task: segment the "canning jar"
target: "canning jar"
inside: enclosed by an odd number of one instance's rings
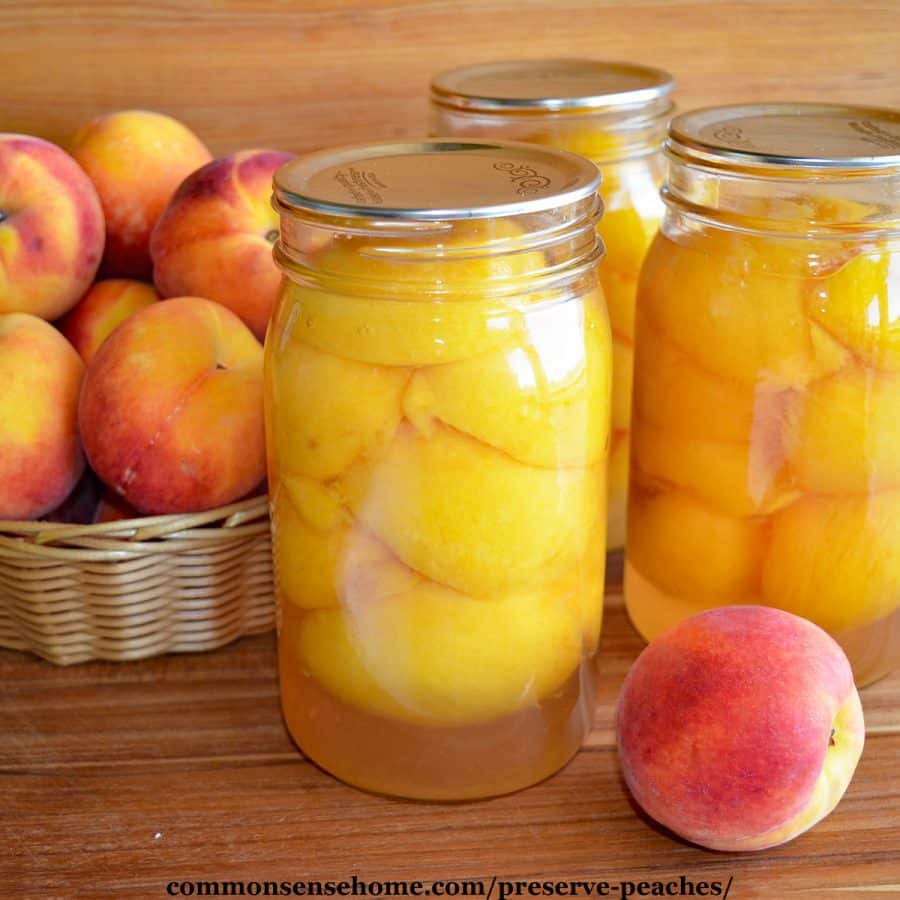
[[[307,756],[346,782],[376,792],[415,798],[460,799],[504,793],[532,784],[557,770],[574,754],[590,725],[594,695],[594,661],[601,623],[604,573],[605,485],[611,382],[611,337],[596,270],[602,251],[595,227],[600,208],[597,167],[573,154],[521,144],[431,141],[324,151],[289,163],[275,175],[275,201],[282,223],[274,254],[285,278],[266,342],[266,411],[271,507],[279,618],[279,657],[282,706],[289,730]]]
[[[598,226],[606,249],[599,276],[607,302],[613,336],[613,388],[612,433],[609,468],[608,548],[622,548],[625,532],[634,334],[634,305],[637,280],[643,256],[657,230],[664,208],[658,193],[665,174],[661,148],[671,110],[672,77],[665,71],[640,65],[581,59],[547,59],[492,63],[459,68],[439,74],[431,83],[431,134],[525,141],[567,149],[589,158],[601,168],[604,215]]]
[[[625,591],[631,621],[648,640],[686,616],[712,606],[759,602],[807,617],[829,631],[845,648],[861,685],[895,667],[900,653],[900,112],[808,103],[713,108],[675,117],[666,147],[671,169],[664,195],[668,211],[645,261],[639,286],[630,498]]]

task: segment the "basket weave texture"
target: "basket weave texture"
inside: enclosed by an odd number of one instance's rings
[[[266,497],[259,497],[203,513],[149,517],[90,525],[0,521],[0,647],[31,651],[56,664],[67,665],[96,659],[126,661],[168,653],[206,651],[228,643],[243,635],[264,632],[275,626],[274,596],[269,517]]]

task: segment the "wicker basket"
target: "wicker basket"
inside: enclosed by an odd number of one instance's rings
[[[205,652],[247,634],[265,632],[274,626],[273,574],[267,500],[263,496],[203,513],[151,517],[91,525],[0,521],[0,647],[29,650],[54,663],[66,665],[97,659],[127,661],[173,652]]]

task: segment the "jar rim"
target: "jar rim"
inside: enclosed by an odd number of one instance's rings
[[[768,169],[777,177],[783,177],[787,171],[794,173],[826,171],[832,174],[848,172],[881,172],[886,169],[900,168],[900,110],[867,106],[795,102],[791,103],[741,104],[700,108],[675,116],[669,125],[665,151],[678,161],[731,170],[751,169],[757,175]]]
[[[597,193],[602,178],[596,164],[567,150],[517,142],[437,138],[405,142],[353,145],[307,154],[284,165],[275,173],[273,204],[282,216],[312,212],[349,218],[428,222],[467,219],[507,217],[548,210],[575,203]]]
[[[540,111],[550,112],[610,112],[625,108],[639,108],[664,98],[673,90],[674,80],[671,74],[662,69],[634,63],[605,61],[583,58],[553,58],[549,59],[519,59],[463,66],[441,72],[432,79],[430,87],[432,103],[462,110],[488,112]]]

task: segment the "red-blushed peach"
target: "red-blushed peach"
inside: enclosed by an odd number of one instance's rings
[[[853,775],[864,744],[863,715],[849,662],[840,647],[823,630],[798,616],[761,606],[734,606],[707,611],[685,620],[653,641],[635,661],[623,685],[617,712],[618,749],[624,776],[632,795],[648,815],[685,839],[712,849],[726,851],[758,850],[784,843],[811,827],[836,807]]]
[[[84,459],[79,442],[77,426],[77,404],[84,374],[83,362],[73,348],[53,326],[34,316],[21,313],[0,315],[0,467],[0,519],[25,520],[39,518],[60,505],[70,494],[84,470]]]
[[[104,220],[97,192],[87,175],[67,153],[52,143],[26,135],[0,134],[0,314],[22,311],[51,321],[67,312],[88,289],[96,273],[104,248]]]
[[[278,216],[271,204],[272,181],[275,171],[292,158],[290,154],[268,150],[247,150],[214,160],[190,175],[180,186],[157,223],[150,244],[155,283],[163,296],[196,295],[215,300],[235,312],[259,338],[263,338],[275,304],[281,277],[272,257],[272,245],[278,234]]]
[[[71,152],[90,177],[99,195],[106,222],[107,238],[101,271],[105,277],[125,277],[149,280],[152,272],[149,250],[150,234],[158,218],[183,179],[212,158],[208,149],[185,125],[166,115],[141,109],[116,112],[98,117],[78,131],[71,142]]]
[[[234,314],[210,300],[186,297],[155,303],[132,315],[109,336],[93,359],[86,376],[79,406],[79,423],[85,450],[96,473],[140,512],[147,514],[197,512],[235,501],[252,491],[265,475],[265,448],[263,418],[263,350],[252,334]]]
[[[112,279],[95,283],[88,292],[58,325],[60,329],[79,353],[86,364],[90,362],[99,347],[110,333],[129,316],[153,302],[159,300],[159,296],[151,286],[142,282],[125,279]]]

